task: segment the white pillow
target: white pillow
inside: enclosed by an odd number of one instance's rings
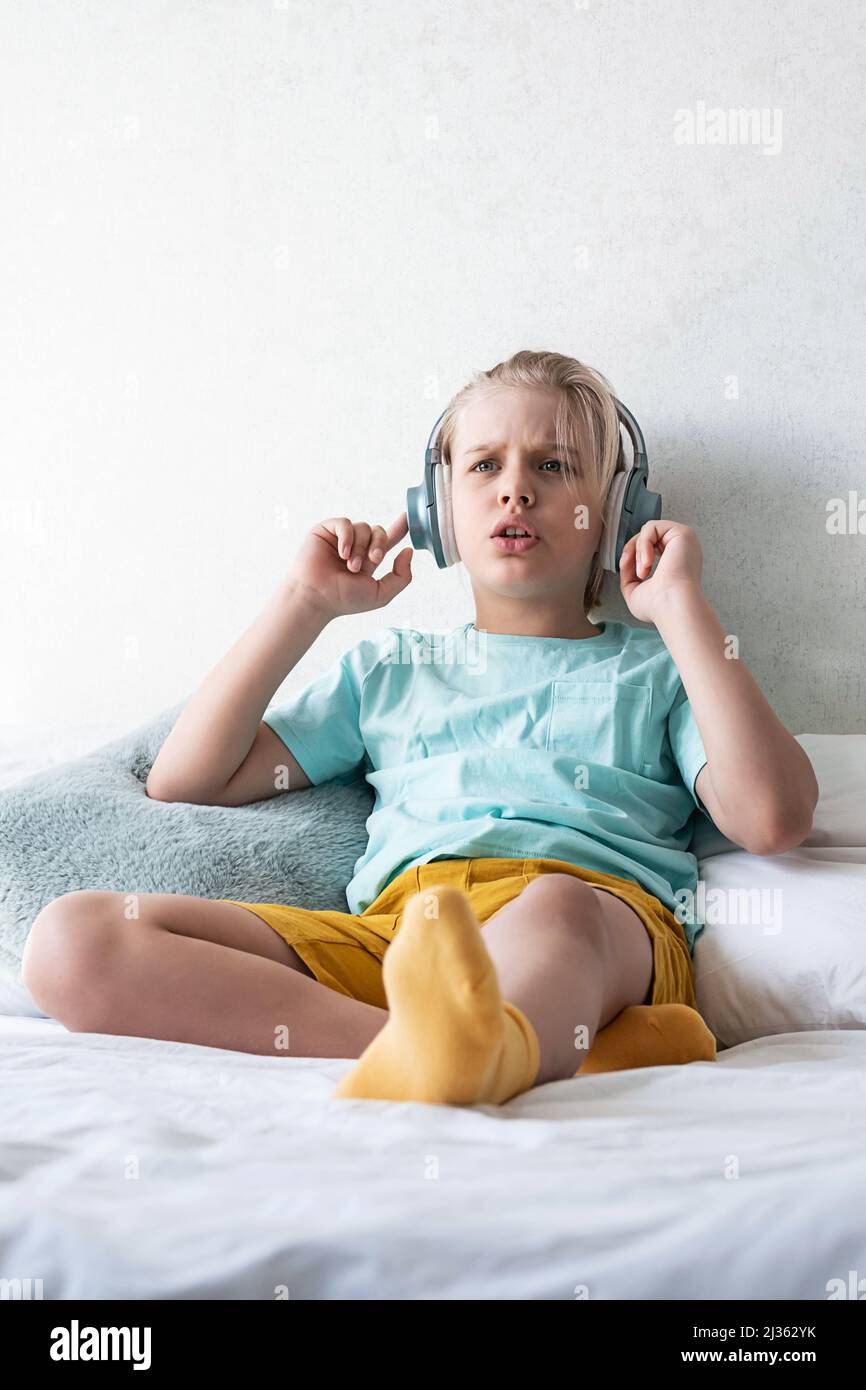
[[[712,857],[701,864],[701,878],[707,894],[703,914],[707,924],[695,944],[695,979],[698,1008],[723,1048],[769,1035],[800,1031],[866,1028],[866,850],[859,848],[800,849],[774,857],[756,857],[741,851]],[[714,903],[723,920],[712,921]]]
[[[866,847],[866,734],[804,734],[796,738],[811,760],[819,784],[820,798],[814,817],[812,830],[803,845],[807,847],[836,846],[850,847],[855,846]]]
[[[801,735],[798,740],[811,759],[821,791],[811,833],[799,848],[778,856],[753,856],[726,841],[727,848],[699,858],[699,888],[705,896],[699,910],[707,925],[695,944],[696,995],[699,1009],[723,1048],[773,1034],[801,1031],[866,1028],[866,735]]]

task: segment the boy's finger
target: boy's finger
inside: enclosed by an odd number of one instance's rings
[[[387,532],[388,543],[387,548],[390,549],[397,541],[401,539],[407,534],[409,529],[407,512],[404,510],[392,523]]]
[[[372,527],[369,555],[370,561],[374,563],[374,567],[383,559],[387,545],[388,540],[387,533],[382,526],[378,525]]]
[[[359,572],[366,557],[369,544],[371,529],[368,523],[359,522],[354,525],[354,540],[350,557],[347,563],[351,572]]]
[[[337,553],[342,558],[346,558],[350,553],[353,540],[353,530],[351,521],[344,517],[333,517],[323,524],[334,533],[337,541]]]
[[[377,581],[378,588],[379,606],[384,606],[405,588],[412,579],[411,562],[413,552],[410,548],[400,552],[396,558],[391,572]]]

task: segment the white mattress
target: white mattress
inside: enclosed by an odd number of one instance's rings
[[[1,1017],[3,1137],[0,1147],[0,1278],[39,1272],[45,1298],[263,1298],[285,1285],[290,1299],[573,1299],[584,1284],[591,1299],[827,1299],[827,1281],[866,1267],[866,1031],[789,1034],[738,1045],[712,1063],[635,1070],[549,1083],[498,1107],[459,1108],[330,1098],[351,1061],[273,1058],[145,1039],[70,1033],[53,1020]]]
[[[850,779],[851,754],[863,769],[866,739],[823,741],[812,735],[813,748],[841,764],[822,784],[822,820],[796,863],[752,859],[749,872],[787,873],[785,901],[803,897],[794,878],[836,863],[848,912],[836,954],[823,967],[837,1019],[859,1026],[758,1037],[721,1051],[718,1061],[577,1078],[536,1088],[502,1107],[457,1108],[330,1099],[350,1060],[273,1058],[150,1039],[71,1033],[52,1019],[0,1014],[0,1278],[41,1277],[43,1298],[251,1298],[360,1299],[569,1299],[701,1299],[827,1299],[829,1282],[866,1269],[866,1047],[861,966],[851,969],[853,944],[862,939],[862,770]],[[818,883],[816,902],[801,923],[786,918],[784,953],[772,936],[748,944],[717,927],[712,950],[738,962],[736,975],[723,975],[715,955],[703,961],[704,1002],[732,1019],[731,1000],[774,1001],[776,1025],[791,988],[769,989],[803,937],[831,942]],[[89,726],[52,736],[0,738],[0,784],[103,743],[124,729]],[[721,856],[711,865],[710,884],[740,877],[739,855]],[[842,922],[835,902],[830,916],[837,930]]]

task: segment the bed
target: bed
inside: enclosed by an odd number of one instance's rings
[[[695,957],[698,1004],[720,1041],[717,1062],[631,1070],[546,1084],[499,1106],[464,1108],[330,1099],[352,1060],[272,1058],[171,1042],[70,1032],[20,997],[0,999],[2,1116],[0,1208],[0,1279],[24,1281],[38,1275],[44,1299],[778,1299],[829,1300],[866,1268],[866,736],[802,735],[822,787],[814,828],[805,845],[780,857],[757,859],[727,845],[699,858],[702,880],[729,904],[742,886],[769,906],[766,921],[710,923],[698,940]],[[20,730],[0,747],[0,786],[92,745],[116,730],[76,728],[45,742]]]

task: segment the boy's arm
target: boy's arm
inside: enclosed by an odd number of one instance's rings
[[[275,795],[278,791],[297,788],[298,764],[272,729],[262,723],[262,716],[274,693],[334,616],[318,602],[316,591],[292,577],[283,582],[247,631],[240,637],[187,702],[157,756],[147,778],[146,791],[153,799],[217,805],[237,805]],[[280,767],[289,768],[288,787],[279,784]],[[302,786],[311,785],[304,773]]]
[[[809,832],[820,789],[812,765],[804,750],[780,722],[742,660],[726,654],[727,637],[713,609],[698,583],[685,582],[666,587],[654,602],[651,617],[677,666],[707,753],[707,763],[696,778],[695,789],[718,827],[727,837],[756,855],[779,854],[800,844]]]
[[[211,805],[240,806],[267,799],[286,791],[298,791],[314,785],[284,742],[268,723],[261,721],[249,753],[221,793],[207,803]]]

